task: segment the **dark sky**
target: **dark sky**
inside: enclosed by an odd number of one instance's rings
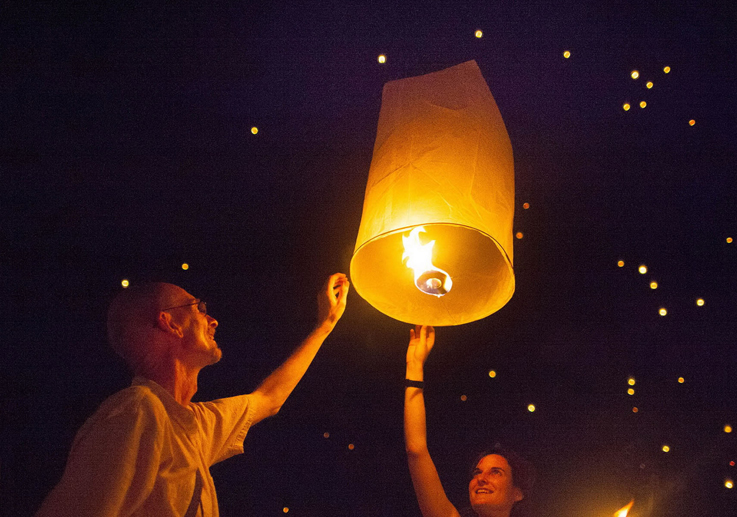
[[[330,273],[347,270],[357,234],[384,83],[476,59],[503,115],[515,154],[516,193],[515,244],[516,295],[500,312],[465,326],[441,328],[425,374],[430,447],[449,496],[459,507],[466,504],[467,469],[478,451],[498,441],[527,455],[539,468],[538,486],[527,502],[530,516],[606,517],[635,497],[634,517],[729,516],[737,515],[737,495],[723,483],[737,477],[737,433],[724,433],[725,424],[737,425],[735,402],[737,311],[737,240],[737,118],[737,9],[730,2],[527,2],[358,5],[347,2],[248,2],[222,9],[191,2],[76,5],[38,1],[27,7],[0,6],[0,159],[2,223],[1,281],[4,297],[0,383],[0,494],[7,516],[30,516],[60,476],[75,432],[103,399],[129,384],[128,372],[104,341],[105,311],[123,281],[172,281],[205,300],[216,319],[224,360],[202,372],[196,401],[248,392],[289,354],[314,324],[315,294]],[[224,517],[256,515],[335,516],[419,516],[406,465],[402,435],[404,357],[409,327],[377,312],[353,290],[346,314],[279,415],[251,429],[244,454],[212,468]],[[629,377],[636,378],[635,395],[627,395]]]

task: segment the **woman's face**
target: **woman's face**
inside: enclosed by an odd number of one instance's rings
[[[512,506],[523,498],[522,492],[518,487],[514,486],[511,468],[505,457],[495,454],[490,454],[481,459],[474,470],[472,479],[469,484],[469,497],[471,505],[480,515],[483,508],[498,510],[503,509],[511,511]]]

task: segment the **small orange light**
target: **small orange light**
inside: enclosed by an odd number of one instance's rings
[[[254,127],[251,128],[251,133],[255,135],[259,132],[258,128],[254,126]]]
[[[189,268],[189,267],[188,263],[183,263],[181,266],[182,269],[184,270],[188,270]]]
[[[496,371],[494,370],[490,370],[488,374],[490,378],[495,378],[497,375]]]
[[[733,242],[733,238],[731,237],[727,237],[726,240],[727,243],[731,243]]]
[[[533,404],[529,404],[527,407],[528,411],[532,413],[533,412],[536,410],[536,406]]]
[[[641,101],[639,105],[641,108],[645,108],[647,105],[648,104],[644,101]]]
[[[646,87],[649,89],[652,89],[654,85],[652,81],[650,81],[646,83]]]
[[[653,290],[658,288],[658,283],[655,281],[651,281],[650,284],[650,288],[653,289]]]
[[[355,447],[353,443],[352,443],[348,445],[348,449],[350,450],[354,450]]]
[[[665,66],[663,70],[666,74],[670,73],[671,69],[669,66]]]
[[[628,103],[625,103],[623,106],[624,111],[629,111],[631,107],[632,106]]]
[[[282,513],[286,513],[285,514],[289,512],[289,508],[288,507],[284,507],[282,511],[284,512]]]
[[[731,489],[734,487],[734,484],[732,480],[728,478],[728,479],[725,480],[724,485],[726,488]]]
[[[696,122],[694,119],[692,119],[689,121],[689,125],[691,126],[694,126]]]
[[[635,390],[633,388],[629,388],[627,391],[627,392],[629,395],[633,395],[635,394]]]
[[[386,57],[384,54],[380,54],[377,59],[378,63],[382,64],[386,63]]]
[[[477,38],[481,38],[483,36],[483,32],[480,30],[476,30],[475,33],[475,37]]]
[[[733,430],[731,425],[730,424],[726,424],[723,429],[725,433],[731,433],[732,431]]]
[[[630,386],[634,386],[636,383],[636,381],[634,377],[632,377],[628,378],[628,381],[627,381]]]
[[[633,79],[638,79],[639,77],[639,72],[637,70],[633,70],[631,73],[632,80]]]
[[[571,55],[571,52],[567,50],[563,53],[564,58],[569,59]]]
[[[705,302],[703,298],[700,298],[696,300],[697,307],[698,306],[704,306]]]
[[[467,396],[465,395],[461,395],[460,400],[464,402],[467,401]]]
[[[528,209],[530,208],[530,204],[527,202],[526,201],[523,205],[523,209]]]
[[[515,236],[516,236],[517,239],[522,239],[524,236],[525,235],[521,232],[517,232]]]
[[[730,466],[734,467],[736,463],[734,462],[736,461],[730,461],[729,464]]]
[[[127,279],[123,279],[121,282],[122,287],[125,288],[129,287],[129,281]]]
[[[327,439],[330,437],[330,433],[329,432],[325,432],[323,435],[324,438]]]
[[[626,263],[622,260],[619,260],[617,264],[620,268],[624,266],[625,264]]]
[[[638,270],[640,274],[646,274],[648,270],[646,264],[645,266],[644,264],[639,266]]]
[[[638,411],[639,411],[637,407],[633,407],[632,410],[633,413],[638,413]]]
[[[663,445],[662,447],[662,451],[667,453],[668,452],[670,451],[670,447],[667,445]]]
[[[683,383],[685,382],[685,378],[683,377],[679,377],[678,379],[678,383],[684,384]]]
[[[662,306],[659,310],[659,314],[662,316],[666,316],[667,314],[667,309],[663,307]]]

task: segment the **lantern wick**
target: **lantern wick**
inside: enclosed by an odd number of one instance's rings
[[[415,283],[418,288],[425,293],[439,297],[445,295],[450,289],[451,284],[449,275],[446,272],[438,270],[429,270],[420,274]]]

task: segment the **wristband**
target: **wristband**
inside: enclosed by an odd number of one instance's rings
[[[422,389],[424,389],[425,386],[424,381],[418,381],[407,379],[405,379],[405,387],[412,387]]]

